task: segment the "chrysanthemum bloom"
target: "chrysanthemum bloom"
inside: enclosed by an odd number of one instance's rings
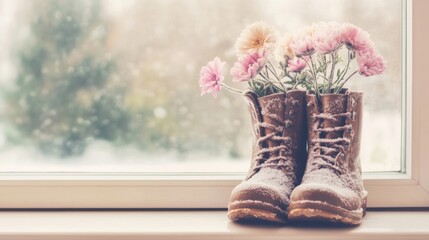
[[[223,74],[222,76],[222,71],[225,64],[225,62],[223,62],[217,57],[215,57],[214,60],[210,61],[207,65],[201,68],[200,74],[199,83],[201,90],[201,95],[203,95],[207,93],[212,93],[213,97],[217,97],[218,92],[222,89],[222,85],[221,85],[224,78]]]
[[[298,57],[311,55],[315,52],[314,43],[312,35],[308,34],[302,34],[297,36],[291,41],[290,46],[290,47]]]
[[[374,47],[373,43],[370,39],[369,34],[361,29],[354,25],[349,23],[346,23],[341,25],[342,39],[343,43],[345,43],[348,49],[354,50],[357,51],[363,51],[368,52],[373,51]]]
[[[343,34],[342,29],[338,23],[321,23],[320,22],[319,27],[316,31],[313,36],[314,40],[314,46],[317,52],[321,53],[322,54],[329,54],[335,51],[342,45],[343,39]]]
[[[375,75],[383,73],[385,69],[385,63],[382,57],[381,56],[370,51],[369,52],[359,51],[361,52],[357,52],[357,60],[359,68],[359,73],[364,76],[366,77]]]
[[[285,61],[286,58],[289,59],[296,57],[294,52],[290,46],[291,40],[292,42],[292,37],[289,35],[286,36],[282,37],[282,39],[280,40],[275,52],[275,56],[278,61],[280,62]]]
[[[306,62],[302,59],[297,57],[291,58],[293,59],[288,60],[287,71],[292,72],[301,72],[306,66]]]
[[[262,69],[266,64],[267,60],[266,55],[266,50],[260,50],[258,51],[251,51],[247,54],[239,58],[239,59],[234,65],[230,72],[234,82],[240,82],[247,81],[253,79]]]
[[[271,50],[274,46],[277,40],[277,32],[270,26],[263,22],[256,22],[246,27],[241,33],[239,37],[236,42],[236,48],[238,57],[245,55],[250,51],[255,50],[257,51],[263,49]]]
[[[307,26],[302,30],[300,34],[303,35],[310,36],[308,37],[313,37],[313,36],[316,32],[317,31],[321,28],[321,25],[325,25],[327,23],[321,22],[318,22],[314,23],[310,24],[312,25]]]

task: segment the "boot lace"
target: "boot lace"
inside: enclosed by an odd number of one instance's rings
[[[270,129],[272,132],[261,137],[257,140],[256,144],[262,147],[264,142],[273,141],[279,142],[279,145],[274,147],[263,147],[258,151],[254,160],[257,162],[254,168],[255,172],[262,168],[267,167],[272,167],[283,168],[287,170],[292,171],[293,167],[292,164],[291,157],[285,156],[287,154],[291,154],[292,152],[290,147],[292,143],[290,137],[282,136],[285,128],[284,126],[276,125],[265,122],[255,124],[257,128]],[[268,114],[263,111],[262,110],[261,114],[275,120],[280,123],[284,122],[286,127],[291,127],[291,121],[287,120],[285,122],[275,114]],[[269,159],[263,156],[269,153]]]
[[[338,173],[341,173],[341,169],[337,160],[338,154],[344,157],[346,153],[346,149],[350,144],[350,139],[343,137],[333,138],[335,139],[325,138],[317,138],[312,141],[314,154],[314,160],[312,161],[312,165],[321,168],[329,168],[333,170]],[[343,131],[351,131],[352,126],[350,124],[342,126],[334,127],[321,127],[320,123],[314,125],[313,131],[320,133],[329,133]],[[330,114],[326,113],[322,113],[313,115],[316,120],[329,120],[337,122],[341,120],[341,118],[350,118],[352,113],[346,112],[347,113]]]

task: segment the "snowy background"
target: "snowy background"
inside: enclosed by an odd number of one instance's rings
[[[384,75],[367,78],[357,78],[348,87],[365,93],[365,102],[361,158],[364,171],[399,171],[401,167],[401,36],[401,0],[303,0],[299,1],[271,0],[204,0],[103,0],[77,1],[48,0],[16,1],[0,0],[0,137],[0,172],[7,172],[178,172],[246,172],[249,165],[252,138],[246,104],[241,97],[224,92],[215,100],[208,96],[200,97],[198,82],[199,68],[217,55],[228,62],[227,68],[231,67],[235,57],[233,45],[242,28],[255,21],[264,20],[283,32],[293,32],[305,25],[318,21],[352,22],[369,32],[377,48],[387,61],[387,70]]]

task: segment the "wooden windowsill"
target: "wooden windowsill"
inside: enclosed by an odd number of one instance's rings
[[[240,225],[229,221],[226,216],[226,211],[217,211],[0,211],[0,240],[7,240],[24,239],[39,240],[83,239],[87,240],[94,239],[113,239],[117,240],[144,239],[260,239],[429,239],[429,211],[369,211],[360,227],[289,226]]]

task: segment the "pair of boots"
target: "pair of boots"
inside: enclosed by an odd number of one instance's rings
[[[255,219],[281,223],[292,221],[321,221],[338,222],[351,225],[358,225],[365,214],[366,206],[366,192],[363,188],[359,156],[361,128],[362,102],[362,94],[345,90],[340,94],[322,94],[319,99],[313,94],[298,90],[293,90],[286,93],[280,93],[259,97],[253,92],[246,92],[245,96],[249,103],[254,136],[254,142],[251,167],[244,181],[234,188],[228,208],[228,215],[231,220],[236,221]]]

